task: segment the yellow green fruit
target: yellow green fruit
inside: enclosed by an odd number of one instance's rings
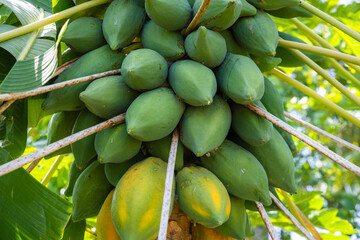
[[[191,229],[192,237],[191,239],[194,240],[235,240],[235,239],[225,236],[215,231],[214,229],[208,228],[199,224],[195,224]]]

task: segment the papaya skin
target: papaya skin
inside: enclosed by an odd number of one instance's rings
[[[196,224],[191,228],[192,236],[191,240],[236,240],[233,238],[231,238],[223,235],[215,231],[214,229],[208,228],[202,225],[198,224]]]
[[[251,4],[255,6],[255,7],[267,10],[274,10],[279,9],[284,7],[293,6],[297,6],[300,4],[300,0],[246,0]]]
[[[72,196],[74,186],[76,182],[76,181],[80,175],[83,171],[78,168],[77,167],[75,161],[73,161],[70,168],[69,174],[69,178],[67,188],[65,190],[64,195],[68,197]]]

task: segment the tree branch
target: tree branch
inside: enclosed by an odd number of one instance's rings
[[[270,235],[272,239],[273,240],[279,240],[279,238],[269,218],[263,205],[259,202],[255,202],[257,201],[254,202],[265,224],[266,228],[267,228]]]

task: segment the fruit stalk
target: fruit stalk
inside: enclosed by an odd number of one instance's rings
[[[266,228],[267,228],[270,235],[273,240],[279,240],[279,238],[268,216],[264,207],[261,203],[254,201],[256,202],[254,202],[265,224]]]
[[[201,5],[198,11],[195,16],[190,23],[186,30],[184,35],[186,36],[190,34],[191,32],[196,26],[200,21],[203,16],[208,8],[210,4],[211,0],[203,0]]]
[[[63,159],[64,157],[64,155],[59,155],[55,160],[49,170],[46,174],[44,178],[42,179],[41,184],[43,184],[45,186],[48,184],[51,178],[57,169],[57,168]]]
[[[16,101],[14,100],[10,100],[1,105],[0,110],[0,114],[2,114],[7,108],[11,106],[11,104],[12,104]]]

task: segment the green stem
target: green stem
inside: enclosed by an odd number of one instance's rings
[[[317,16],[322,19],[326,22],[337,28],[356,40],[360,42],[360,34],[339,21],[331,16],[315,7],[308,3],[302,0],[301,2],[300,0],[300,6]]]
[[[314,46],[302,43],[280,39],[279,38],[278,45],[279,46],[287,48],[292,48],[309,52],[329,57],[334,58],[352,63],[360,65],[360,58],[347,54],[332,50],[321,47]]]
[[[356,78],[348,71],[335,60],[336,59],[329,58],[329,60],[334,67],[344,75],[347,79],[356,84],[360,87],[360,81]]]
[[[339,51],[324,39],[320,36],[314,32],[308,27],[296,18],[292,18],[294,19],[290,19],[301,31],[311,38],[317,41],[322,45],[327,48],[330,49],[337,51]],[[356,65],[349,63],[347,63],[348,65],[359,73],[360,73],[360,67]]]
[[[198,11],[195,16],[190,23],[186,30],[184,35],[186,36],[191,33],[191,32],[197,25],[200,21],[203,16],[208,8],[210,4],[211,0],[203,0],[201,5]]]
[[[58,13],[52,15],[48,17],[32,23],[13,30],[5,32],[0,34],[0,42],[1,42],[20,36],[28,33],[43,27],[46,25],[50,24],[68,17],[74,14],[95,6],[101,5],[110,1],[111,0],[91,0],[93,1],[86,2],[77,6],[70,8]]]
[[[344,86],[327,72],[312,60],[304,54],[298,50],[297,50],[290,48],[287,50],[290,52],[310,67],[314,70],[341,92],[357,105],[360,106],[360,98],[359,98],[352,93]]]
[[[41,185],[42,183],[45,187],[48,184],[53,175],[57,169],[59,165],[64,157],[64,155],[59,155],[55,160],[47,173],[41,182]]]
[[[347,111],[337,105],[324,97],[319,95],[313,90],[303,84],[277,69],[274,69],[270,71],[270,73],[276,76],[280,79],[296,88],[304,93],[309,96],[312,97],[326,106],[341,116],[353,123],[357,126],[360,127],[360,119],[359,119],[351,114]]]

